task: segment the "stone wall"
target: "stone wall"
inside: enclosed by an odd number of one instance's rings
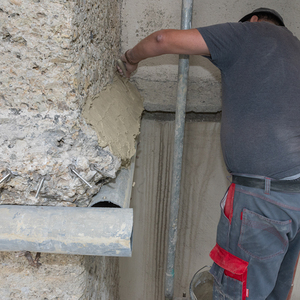
[[[71,110],[78,110],[83,104],[87,94],[98,94],[105,85],[111,81],[114,70],[114,59],[118,56],[120,32],[119,13],[119,1],[76,0],[2,0],[0,4],[1,54],[1,107],[16,107],[38,112],[45,112],[52,108],[59,112]]]
[[[25,258],[18,255],[18,253],[12,252],[10,253],[0,253],[0,279],[1,283],[0,288],[0,300],[15,300],[19,299],[26,300],[33,300],[37,299],[48,300],[115,300],[119,299],[118,285],[118,258],[91,257],[49,254],[42,254],[40,259],[41,265],[38,269],[30,266]]]
[[[2,129],[0,139],[1,151],[0,171],[4,176],[9,169],[12,173],[10,180],[5,183],[1,195],[0,203],[12,204],[65,205],[87,205],[91,196],[100,191],[102,175],[89,166],[93,164],[108,177],[114,177],[120,165],[120,160],[112,155],[109,149],[99,148],[97,133],[87,125],[81,114],[81,109],[87,98],[97,95],[112,79],[114,71],[114,58],[118,57],[120,32],[119,19],[119,1],[77,1],[55,0],[51,1],[37,0],[2,0],[0,6],[0,66],[0,100]],[[87,186],[70,171],[69,165],[73,165],[81,176],[92,184],[92,189]],[[40,180],[45,178],[39,197],[35,197]]]
[[[9,174],[8,179],[0,184],[0,204],[79,206],[87,206],[93,197],[100,189],[103,183],[115,177],[122,160],[114,154],[105,142],[99,147],[99,133],[94,130],[82,116],[81,111],[87,99],[95,97],[113,80],[115,59],[119,55],[120,25],[120,4],[118,0],[1,0],[0,5],[0,122],[1,126],[0,141],[0,179]],[[0,257],[0,299],[63,299],[67,300],[104,299],[118,299],[118,259],[114,258],[42,254],[40,261],[42,264],[38,269],[30,266],[25,258],[15,253],[1,252]],[[85,184],[72,172],[72,166],[92,187]],[[42,181],[41,190],[37,195],[38,186]]]

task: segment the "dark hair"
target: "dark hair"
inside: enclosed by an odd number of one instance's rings
[[[258,13],[254,14],[258,17],[259,20],[266,20],[271,22],[275,24],[276,25],[281,26],[281,24],[277,17],[274,15],[270,13],[264,12],[260,12],[262,13]],[[251,17],[246,21],[250,21],[250,20],[252,16]]]

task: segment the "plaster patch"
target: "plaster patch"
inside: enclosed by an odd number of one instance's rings
[[[98,135],[99,146],[104,147],[108,146],[114,155],[121,158],[123,165],[127,165],[130,161],[131,157],[135,154],[135,140],[139,133],[141,115],[143,111],[143,101],[137,89],[126,79],[121,78],[119,75],[115,75],[112,84],[107,85],[105,89],[101,91],[98,95],[88,98],[83,108],[83,115],[88,123],[94,128]]]

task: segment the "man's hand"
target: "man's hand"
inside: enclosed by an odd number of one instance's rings
[[[117,69],[119,73],[123,76],[125,76],[129,79],[133,72],[135,72],[138,66],[138,63],[133,63],[130,59],[128,55],[129,50],[127,50],[127,52],[121,56],[121,57],[117,62]]]

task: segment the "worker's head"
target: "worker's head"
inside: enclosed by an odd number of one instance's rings
[[[268,21],[273,23],[276,25],[281,26],[285,26],[283,19],[279,13],[272,9],[266,8],[259,8],[257,9],[243,17],[239,22],[244,22],[248,21],[252,22],[263,21]]]

